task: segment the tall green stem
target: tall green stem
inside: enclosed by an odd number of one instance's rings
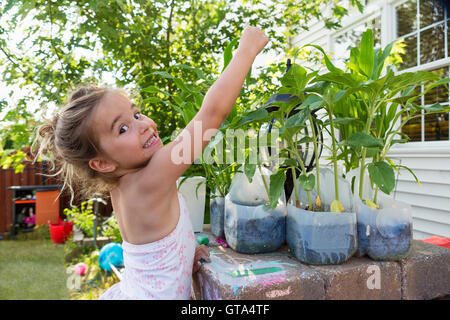
[[[302,171],[302,172],[305,176],[307,174],[306,169],[302,160],[298,152],[298,150],[296,144],[292,140],[290,144],[291,146],[291,147],[295,153],[295,155],[299,164],[300,164]],[[307,194],[309,207],[312,208],[312,204],[310,192],[309,190],[306,190]]]
[[[378,186],[376,186],[374,196],[373,202],[376,204],[377,202],[377,198],[378,190],[379,190]]]
[[[365,167],[366,151],[366,147],[362,147],[362,153],[360,169],[360,173],[359,192],[359,196],[361,200],[363,197],[363,191],[364,177]],[[365,134],[369,134],[371,125],[373,118],[373,116],[371,112],[372,108],[369,108],[369,117],[367,123],[366,122]]]
[[[336,201],[337,199],[339,202],[339,198],[338,177],[337,157],[336,148],[336,143],[334,131],[334,124],[333,117],[331,111],[328,106],[327,111],[329,116],[330,122],[330,131],[332,139],[332,154],[334,169],[335,190]]]
[[[295,198],[296,202],[296,206],[297,208],[301,207],[299,205],[298,190],[296,178],[296,172],[294,167],[292,169],[293,177],[292,177],[294,186]]]
[[[270,200],[270,195],[268,186],[263,174],[261,168],[260,164],[258,164],[258,168],[261,175],[262,180],[264,184],[265,190],[266,188],[267,195],[269,198]]]

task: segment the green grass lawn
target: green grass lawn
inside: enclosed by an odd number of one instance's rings
[[[63,246],[54,244],[49,240],[20,240],[10,241],[4,240],[0,242],[0,299],[17,299],[21,300],[26,299],[53,300],[66,299],[70,299],[70,294],[66,284],[68,275],[64,266],[64,257]]]

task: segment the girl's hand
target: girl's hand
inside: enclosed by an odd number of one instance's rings
[[[248,54],[251,54],[255,56],[260,53],[261,50],[265,47],[268,42],[268,38],[266,34],[258,27],[246,26],[243,31],[239,42],[238,51],[245,52]]]
[[[201,265],[199,261],[201,259],[203,259],[207,262],[211,262],[210,258],[209,257],[209,250],[204,244],[197,246],[197,247],[195,251],[194,261],[193,268],[193,274],[196,273],[199,269]]]

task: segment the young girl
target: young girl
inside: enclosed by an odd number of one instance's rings
[[[192,274],[198,270],[200,257],[208,261],[209,252],[204,245],[197,247],[185,202],[177,188],[176,181],[200,154],[209,141],[193,131],[200,124],[203,131],[219,128],[232,109],[248,72],[255,58],[268,42],[268,38],[259,28],[247,26],[243,31],[238,48],[231,62],[206,94],[201,108],[194,118],[173,142],[163,146],[159,138],[156,123],[141,113],[122,90],[91,86],[80,89],[70,96],[68,103],[53,119],[39,128],[38,134],[39,149],[37,155],[61,166],[59,172],[64,178],[64,185],[69,187],[73,198],[75,184],[87,194],[103,192],[109,194],[123,240],[124,272],[122,281],[114,285],[102,295],[101,299],[190,299]],[[43,156],[46,151],[51,153],[53,160]]]

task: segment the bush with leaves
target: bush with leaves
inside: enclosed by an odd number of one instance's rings
[[[76,206],[69,208],[64,208],[64,213],[68,218],[69,220],[73,221],[74,225],[80,229],[86,237],[93,237],[94,214],[93,209],[93,200],[88,200],[90,201],[85,201],[81,202],[80,207]],[[97,232],[100,232],[100,227],[97,225]]]

